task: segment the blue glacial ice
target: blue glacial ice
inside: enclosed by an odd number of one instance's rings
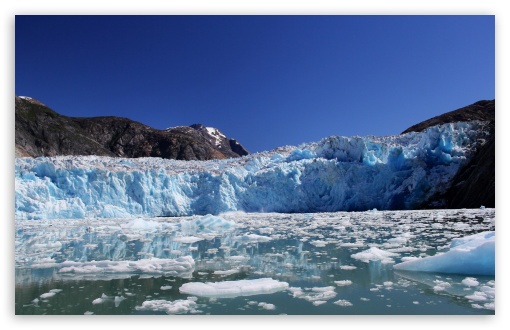
[[[474,275],[495,275],[495,231],[487,231],[459,238],[453,239],[450,248],[447,252],[428,257],[412,259],[393,266],[395,270],[400,270],[450,273]]]
[[[92,156],[66,156],[47,158],[17,158],[15,162],[15,219],[121,218],[217,214],[230,211],[259,212],[318,212],[411,209],[436,193],[448,188],[447,184],[485,138],[484,122],[463,122],[432,127],[423,132],[383,137],[329,137],[317,142],[304,144],[298,147],[290,146],[235,159],[204,161],[181,161],[152,158],[127,159]]]

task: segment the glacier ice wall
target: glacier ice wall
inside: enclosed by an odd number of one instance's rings
[[[15,218],[21,219],[84,218],[92,217],[109,218],[120,218],[144,216],[177,216],[197,214],[217,214],[228,211],[263,212],[301,212],[352,211],[372,209],[411,209],[434,194],[448,188],[448,184],[461,165],[468,160],[477,146],[485,141],[484,122],[462,122],[431,127],[423,132],[384,137],[329,137],[317,142],[294,147],[290,146],[235,159],[204,161],[180,161],[155,158],[128,159],[91,156],[70,156],[30,158],[17,158],[15,162]]]

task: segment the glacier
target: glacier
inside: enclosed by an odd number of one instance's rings
[[[483,144],[487,133],[485,122],[472,121],[446,124],[431,127],[424,131],[384,137],[350,137],[332,136],[317,142],[285,147],[233,159],[202,161],[180,161],[156,158],[140,158],[134,159],[91,156],[70,156],[27,158],[15,158],[15,219],[127,218],[218,214],[231,211],[258,212],[282,212],[289,213],[412,209],[435,194],[446,190],[451,179],[479,146]]]

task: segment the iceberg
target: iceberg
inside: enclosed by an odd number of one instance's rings
[[[212,215],[192,224],[206,229],[220,225],[213,216],[226,212],[269,212],[292,213],[410,209],[448,188],[448,183],[462,165],[468,161],[476,148],[483,143],[486,132],[484,122],[473,121],[453,123],[431,127],[424,131],[384,137],[348,137],[334,136],[296,147],[290,146],[233,159],[202,161],[180,161],[157,158],[140,158],[132,159],[90,156],[70,156],[27,158],[15,158],[15,219],[121,218],[160,217],[195,215]]]
[[[394,265],[394,269],[398,270],[430,272],[450,273],[472,275],[495,275],[495,231],[487,231],[476,234],[460,238],[453,239],[450,246],[450,250],[444,253],[428,257],[411,260]],[[465,283],[470,283],[468,279]]]
[[[163,300],[152,300],[144,301],[141,306],[136,306],[135,309],[141,311],[149,311],[164,312],[167,314],[174,314],[197,313],[201,312],[195,308],[198,306],[195,301],[191,299],[184,300],[180,299],[180,300],[171,301]]]
[[[232,298],[240,296],[248,296],[273,293],[287,289],[289,287],[288,283],[279,281],[269,278],[258,278],[260,279],[231,281],[215,282],[192,282],[183,284],[179,289],[181,293],[204,297],[217,298]]]
[[[375,247],[372,247],[365,251],[364,251],[351,255],[352,258],[357,259],[363,262],[368,263],[371,261],[380,261],[384,263],[392,263],[393,261],[392,257],[394,257],[398,256],[398,254],[391,252],[379,249]]]
[[[162,259],[158,258],[144,259],[133,261],[113,261],[107,260],[82,262],[66,261],[54,265],[60,267],[59,274],[74,278],[79,278],[92,275],[98,278],[109,275],[128,274],[145,274],[160,275],[177,276],[183,278],[191,278],[194,270],[195,262],[191,256],[186,256],[175,259]]]

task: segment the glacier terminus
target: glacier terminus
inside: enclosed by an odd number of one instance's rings
[[[484,122],[471,121],[445,124],[431,127],[422,132],[413,132],[396,136],[380,137],[345,137],[333,136],[314,143],[309,143],[296,147],[291,146],[233,159],[202,161],[182,161],[154,158],[118,158],[91,156],[69,156],[26,158],[17,158],[15,164],[15,219],[44,219],[98,217],[103,218],[118,218],[217,214],[230,211],[259,212],[321,212],[407,209],[416,208],[436,194],[448,189],[448,183],[462,165],[468,161],[476,147],[485,142]]]

